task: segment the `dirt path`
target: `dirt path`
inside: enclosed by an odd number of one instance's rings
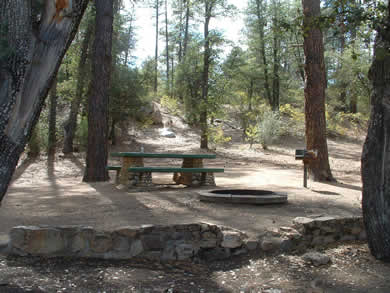
[[[288,192],[288,204],[267,206],[217,204],[200,202],[197,196],[198,188],[168,185],[171,181],[171,174],[157,174],[153,179],[157,186],[150,190],[130,190],[116,187],[112,182],[87,184],[82,182],[84,158],[80,155],[69,158],[57,157],[54,164],[48,166],[45,158],[20,165],[0,211],[0,242],[6,238],[9,230],[16,225],[88,225],[102,230],[122,226],[149,224],[167,224],[204,221],[233,227],[252,235],[259,235],[271,227],[289,226],[294,217],[323,215],[344,216],[361,215],[360,200],[361,193],[360,172],[361,142],[329,140],[329,149],[331,166],[338,183],[331,184],[309,182],[309,189],[302,188],[302,164],[294,159],[294,149],[302,147],[303,142],[295,138],[285,138],[268,151],[252,150],[245,144],[237,142],[216,149],[218,160],[208,162],[208,166],[225,167],[225,173],[215,175],[218,188],[251,188]],[[303,263],[299,256],[282,255],[277,257],[255,255],[209,264],[163,264],[135,262],[74,261],[61,259],[47,260],[32,258],[6,258],[0,255],[0,292],[273,292],[390,292],[387,279],[390,274],[390,267],[372,259],[365,244],[348,244],[337,247],[324,248],[324,252],[332,257],[332,265],[316,268]],[[159,138],[154,130],[130,137],[112,151],[138,151],[142,144],[146,151],[197,152],[197,136],[189,131],[177,129],[177,138]],[[169,160],[167,165],[178,165],[181,161]]]

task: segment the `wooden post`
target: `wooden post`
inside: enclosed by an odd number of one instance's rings
[[[304,168],[304,172],[303,183],[304,188],[307,188],[307,168],[308,170],[307,165],[307,164],[304,160],[304,166],[303,164]]]

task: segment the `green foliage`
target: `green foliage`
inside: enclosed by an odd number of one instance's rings
[[[139,118],[139,125],[142,129],[146,129],[150,128],[153,124],[154,123],[152,118],[150,117],[149,117],[144,116]]]
[[[254,142],[262,144],[263,149],[267,149],[273,142],[279,138],[282,132],[282,121],[278,112],[274,112],[270,110],[266,110],[261,117],[257,123],[253,125],[249,125],[246,131],[247,136],[251,146]]]
[[[281,132],[282,122],[281,120],[278,112],[269,111],[265,111],[263,115],[262,119],[259,124],[259,136],[258,134],[259,141],[263,148],[265,149],[276,140],[280,137]]]
[[[211,126],[209,129],[209,134],[210,142],[216,145],[222,145],[227,143],[231,141],[232,137],[230,136],[225,135],[225,133],[222,127],[223,126]]]
[[[368,123],[368,116],[360,113],[346,113],[333,111],[331,112],[326,111],[326,115],[327,125],[327,129],[328,135],[333,136],[342,135],[340,136],[351,135],[360,136],[361,134],[366,132],[366,130]]]
[[[254,143],[259,141],[259,131],[260,133],[259,126],[256,124],[251,124],[253,125],[248,125],[245,131],[246,139],[250,144],[250,148],[252,148],[252,146]]]
[[[80,150],[86,150],[86,149],[88,142],[88,119],[86,116],[82,116],[81,120],[78,125],[75,137],[76,141],[76,145],[78,145],[80,146]]]
[[[368,73],[370,65],[370,60],[368,54],[363,50],[358,50],[354,47],[345,50],[343,54],[334,51],[330,51],[326,54],[328,59],[332,60],[331,62],[338,65],[329,76],[328,88],[327,93],[329,104],[337,111],[341,110],[345,112],[349,111],[351,102],[356,102],[358,108],[361,112],[366,113],[369,111],[369,98],[371,94],[371,84],[368,78]],[[341,97],[342,92],[345,96],[342,101]],[[358,58],[353,57],[358,55]]]
[[[177,99],[165,95],[161,98],[160,102],[162,107],[164,107],[169,113],[173,115],[177,115],[180,114],[179,105]]]

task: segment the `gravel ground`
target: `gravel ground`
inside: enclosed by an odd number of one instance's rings
[[[382,263],[372,258],[365,243],[351,243],[319,248],[318,250],[331,258],[331,262],[327,265],[317,267],[305,262],[301,255],[258,255],[254,254],[243,257],[235,257],[227,261],[216,261],[209,263],[194,263],[174,262],[166,263],[150,262],[142,260],[120,261],[109,261],[85,259],[77,260],[62,258],[47,259],[34,257],[10,257],[0,256],[0,292],[16,293],[21,292],[70,292],[80,293],[93,292],[178,292],[241,292],[245,293],[254,292],[282,293],[287,292],[317,293],[344,292],[390,293],[390,265]]]

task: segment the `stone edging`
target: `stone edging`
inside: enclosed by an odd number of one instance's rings
[[[23,256],[29,255],[51,257],[61,256],[112,259],[146,258],[164,261],[175,260],[193,260],[199,258],[207,260],[224,259],[233,255],[244,254],[252,250],[267,252],[285,252],[297,250],[301,251],[317,245],[349,240],[366,240],[362,217],[350,218],[335,218],[331,217],[307,218],[294,218],[293,227],[281,227],[272,231],[268,231],[254,239],[249,238],[246,234],[234,229],[207,223],[199,223],[164,226],[145,225],[140,227],[124,227],[109,231],[97,231],[90,227],[76,226],[45,227],[27,226],[20,226],[12,228],[9,234],[8,253]]]

